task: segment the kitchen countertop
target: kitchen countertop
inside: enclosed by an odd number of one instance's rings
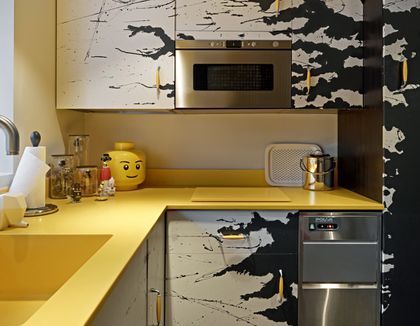
[[[383,210],[382,204],[344,189],[322,192],[312,192],[297,188],[281,188],[291,201],[285,202],[193,202],[189,201],[195,188],[147,188],[129,192],[118,192],[115,196],[104,202],[95,201],[94,198],[83,198],[81,203],[72,204],[65,200],[47,200],[59,206],[59,212],[51,215],[25,219],[31,224],[25,229],[13,228],[0,232],[0,236],[15,234],[49,235],[72,234],[104,234],[112,236],[65,284],[28,319],[25,325],[84,325],[100,305],[116,280],[136,251],[141,245],[160,216],[168,209],[225,209],[330,210]]]

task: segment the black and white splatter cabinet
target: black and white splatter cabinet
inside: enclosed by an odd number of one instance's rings
[[[57,0],[57,108],[99,109],[154,109],[172,109],[174,105],[174,61],[175,5],[174,1],[156,0],[137,1],[131,0]]]
[[[189,211],[171,211],[167,213],[166,298],[166,324],[170,326],[181,325],[247,325],[252,326],[297,325],[298,309],[297,289],[298,277],[298,212],[287,211]],[[282,276],[283,288],[279,285]]]
[[[420,209],[418,183],[416,177],[418,173],[419,147],[420,95],[420,24],[420,2],[416,0],[383,0],[383,59],[384,71],[383,102],[384,124],[383,133],[384,155],[384,202],[385,208],[383,216],[384,239],[383,270],[382,326],[405,325],[415,325],[419,324],[417,313],[418,293],[420,286],[419,272],[420,268],[418,254],[420,246],[419,234],[420,226]],[[402,74],[405,63],[407,68],[407,75]]]
[[[292,40],[292,108],[360,108],[362,104],[362,29],[363,7],[361,0],[200,0],[196,1],[188,0],[146,0],[142,1],[128,0],[57,0],[57,108],[95,109],[171,109],[175,108],[174,68],[175,58],[174,39],[277,40]]]

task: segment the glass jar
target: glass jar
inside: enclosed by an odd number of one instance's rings
[[[88,155],[89,139],[89,135],[85,134],[81,134],[83,135],[69,135],[69,144],[68,148],[69,154],[73,154],[75,159],[74,158],[75,166],[77,166],[88,165]]]
[[[50,185],[49,192],[50,198],[57,199],[62,199],[66,198],[70,193],[71,188],[73,184],[74,168],[74,156],[70,154],[59,154],[55,155],[52,155],[52,159],[50,177]]]
[[[98,189],[98,170],[97,166],[87,165],[83,166],[76,166],[75,181],[76,183],[80,184],[81,189],[83,197],[97,195]]]

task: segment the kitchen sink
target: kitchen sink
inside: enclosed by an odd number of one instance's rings
[[[96,252],[97,252],[112,235],[0,235],[0,325],[17,325],[23,323],[34,313]]]

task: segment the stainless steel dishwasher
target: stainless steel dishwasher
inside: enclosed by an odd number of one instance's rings
[[[380,322],[380,251],[381,212],[301,212],[299,223],[299,311],[298,322],[299,326],[378,326]]]

